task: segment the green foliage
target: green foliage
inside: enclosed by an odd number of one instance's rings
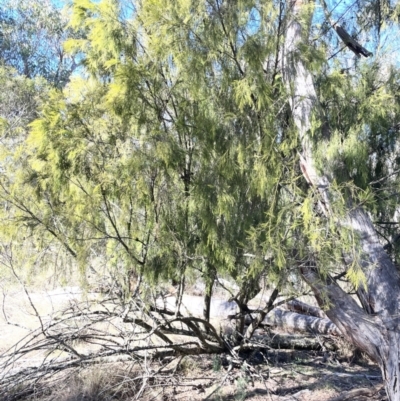
[[[238,378],[236,382],[236,389],[235,400],[238,401],[244,401],[247,397],[248,379],[245,375],[247,373],[243,372],[241,377]]]
[[[9,276],[12,266],[17,267],[22,266],[27,267],[23,273],[19,272],[26,281],[34,281],[39,277],[44,277],[43,268],[47,265],[56,277],[62,277],[59,271],[64,271],[64,276],[68,276],[70,271],[69,266],[70,262],[66,256],[59,253],[60,245],[59,241],[52,241],[47,230],[40,229],[52,218],[49,209],[45,212],[40,207],[40,202],[34,202],[34,189],[30,190],[26,184],[25,171],[30,168],[27,160],[28,154],[26,146],[26,141],[28,130],[28,124],[38,117],[38,109],[46,98],[49,91],[46,81],[42,78],[29,79],[19,75],[12,68],[0,67],[0,84],[3,89],[0,95],[0,118],[2,122],[0,149],[0,160],[2,172],[0,179],[0,222],[2,258],[0,269],[0,277]]]
[[[28,130],[28,125],[38,116],[37,111],[42,99],[44,99],[48,91],[48,86],[42,78],[28,79],[18,74],[14,69],[6,67],[0,67],[0,82],[2,89],[0,96],[0,135],[3,140],[3,146],[6,139],[20,140],[25,138]],[[15,146],[15,141],[12,145]]]
[[[283,283],[282,277],[296,277],[299,264],[310,258],[317,260],[324,275],[340,268],[345,254],[354,256],[347,276],[356,286],[364,284],[356,252],[357,238],[350,231],[336,224],[344,215],[351,197],[378,216],[393,218],[398,198],[388,196],[399,185],[395,175],[390,182],[392,188],[378,180],[396,170],[398,161],[394,154],[397,144],[399,114],[398,73],[394,68],[385,76],[379,64],[362,65],[353,74],[341,73],[340,60],[331,65],[326,62],[329,43],[323,39],[314,44],[305,40],[297,53],[314,73],[324,116],[314,115],[312,133],[319,168],[332,177],[331,207],[334,212],[330,220],[321,217],[316,204],[323,201],[317,191],[307,187],[298,166],[298,136],[288,109],[288,94],[284,86],[280,61],[285,10],[273,2],[242,1],[141,0],[130,13],[126,4],[115,0],[77,0],[71,5],[69,26],[76,32],[65,44],[65,50],[82,60],[84,70],[62,89],[45,90],[47,101],[37,112],[40,102],[34,103],[34,112],[20,122],[20,127],[10,125],[11,118],[2,113],[0,127],[22,141],[13,154],[5,146],[2,158],[8,176],[2,180],[2,200],[10,208],[14,231],[6,227],[7,216],[0,230],[10,236],[30,235],[38,248],[53,251],[56,243],[66,259],[71,258],[85,271],[96,260],[107,266],[108,272],[129,293],[132,277],[143,276],[150,284],[171,280],[177,281],[196,272],[211,281],[216,273],[233,278],[249,298],[261,275],[267,276],[271,282]],[[4,70],[16,91],[16,104],[23,104],[28,93],[37,93],[43,83],[17,77]],[[302,17],[306,21],[315,10],[307,6]],[[327,121],[333,134],[324,138],[323,128]],[[21,134],[34,117],[28,138]],[[8,102],[0,94],[1,108]]]
[[[212,364],[214,373],[215,372],[219,372],[221,370],[222,364],[221,357],[218,355],[214,355],[212,359]]]
[[[76,1],[72,9],[71,26],[84,32],[85,39],[69,40],[66,46],[70,51],[80,51],[92,79],[74,78],[62,92],[52,92],[40,118],[32,124],[32,131],[26,143],[30,153],[29,168],[23,174],[26,183],[31,186],[38,202],[47,201],[42,207],[57,219],[57,230],[52,226],[55,235],[85,266],[93,254],[102,253],[122,279],[127,273],[144,274],[150,281],[173,279],[192,268],[207,271],[206,264],[222,274],[230,274],[243,286],[264,272],[263,249],[265,242],[264,225],[282,217],[273,213],[292,200],[280,198],[278,193],[281,180],[291,177],[297,143],[289,130],[277,143],[276,132],[279,127],[275,118],[285,100],[284,91],[276,69],[270,72],[270,78],[264,80],[262,64],[254,62],[254,55],[265,58],[276,49],[275,25],[262,22],[258,32],[248,27],[254,2],[240,3],[239,9],[228,7],[220,9],[217,2],[209,10],[204,3],[144,1],[128,21],[121,21],[121,9],[117,1],[94,2]],[[283,250],[275,243],[279,269],[284,265]],[[262,11],[274,16],[275,10],[260,6]],[[255,251],[255,258],[245,255]],[[269,30],[271,35],[259,34]]]

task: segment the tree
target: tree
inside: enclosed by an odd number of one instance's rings
[[[302,142],[302,153],[300,161],[302,172],[308,183],[319,195],[319,213],[328,218],[335,218],[339,225],[351,229],[357,236],[359,267],[364,272],[363,283],[356,287],[358,298],[362,306],[358,305],[348,294],[329,277],[324,277],[319,266],[318,256],[309,257],[300,268],[301,273],[306,281],[310,284],[320,305],[324,307],[329,318],[340,328],[344,335],[366,352],[381,368],[387,394],[390,400],[400,400],[400,388],[397,380],[399,372],[399,329],[397,316],[400,307],[397,294],[399,293],[399,276],[395,265],[385,250],[373,225],[370,214],[354,199],[354,194],[346,193],[346,204],[343,217],[339,217],[333,209],[331,199],[336,196],[331,191],[333,180],[338,178],[326,163],[324,169],[319,171],[315,169],[314,153],[310,136],[312,108],[316,106],[318,99],[310,72],[306,69],[303,62],[295,59],[296,45],[301,39],[302,30],[301,25],[295,18],[299,13],[299,7],[295,2],[293,19],[289,24],[285,43],[287,70],[285,76],[293,82],[292,103],[293,116]],[[325,138],[320,138],[325,144],[332,140],[332,132],[329,127],[325,131]],[[344,254],[343,263],[348,266],[356,259]],[[386,87],[381,95],[391,97]],[[368,122],[364,121],[364,131],[370,129]],[[350,179],[349,172],[344,170],[346,180]],[[357,134],[362,135],[361,129]],[[393,164],[389,168],[394,169]]]
[[[74,255],[71,247],[67,252],[70,256],[65,258],[56,251],[60,248],[59,237],[55,242],[57,229],[51,222],[50,211],[42,213],[46,208],[38,203],[32,202],[32,194],[37,192],[34,187],[30,193],[20,173],[29,167],[26,162],[27,153],[25,144],[30,123],[39,116],[39,110],[52,87],[62,88],[66,84],[77,65],[75,58],[70,56],[64,51],[63,44],[68,37],[78,38],[81,34],[75,34],[67,27],[68,19],[66,11],[47,1],[27,1],[23,0],[15,2],[5,0],[0,2],[0,79],[3,90],[0,96],[0,140],[1,168],[2,172],[0,196],[2,203],[2,245],[7,248],[9,242],[22,248],[20,255],[27,253],[30,260],[37,259],[28,275],[32,277],[45,265],[57,265],[61,262],[62,267],[55,272],[69,270],[66,266],[71,264],[69,257]],[[45,256],[40,264],[37,249],[46,249],[49,245],[53,252],[39,252]],[[39,228],[40,233],[48,233],[50,237],[44,236],[35,231]],[[69,249],[65,242],[61,248]],[[39,227],[47,227],[43,232]]]
[[[160,281],[180,283],[175,317],[179,316],[179,307],[186,280],[201,276],[208,285],[204,323],[206,327],[214,278],[228,277],[240,287],[232,296],[241,312],[234,345],[243,346],[273,306],[282,287],[301,288],[307,282],[328,316],[349,340],[369,354],[381,367],[389,400],[399,400],[398,275],[398,173],[399,69],[378,59],[347,61],[348,53],[338,53],[333,31],[323,23],[327,14],[333,19],[333,7],[321,14],[313,2],[269,2],[252,0],[232,1],[148,0],[126,3],[110,0],[95,2],[77,0],[72,7],[70,25],[83,36],[66,42],[67,50],[80,56],[87,75],[74,78],[64,90],[54,90],[31,129],[28,140],[21,145],[26,155],[24,169],[4,197],[18,209],[18,218],[33,227],[32,231],[56,240],[87,269],[94,255],[108,263],[111,275],[121,288],[124,303]],[[262,276],[274,292],[249,329],[244,327],[247,302],[256,294]],[[391,6],[376,19],[376,13],[359,13],[353,27],[360,23],[370,34],[382,31],[383,21],[389,24],[395,10]],[[339,9],[334,19],[345,18],[347,11]],[[35,201],[20,201],[22,191]],[[355,289],[360,304],[347,293]],[[338,280],[344,277],[348,281],[344,287]],[[361,36],[356,40],[368,48]],[[366,2],[365,9],[377,7]]]
[[[64,86],[77,65],[76,60],[68,55],[63,48],[63,42],[73,34],[67,26],[68,22],[67,15],[51,1],[30,1],[22,0],[14,1],[2,0],[0,4],[1,8],[0,15],[0,57],[1,63],[14,68],[21,74],[29,78],[40,76],[58,87]]]

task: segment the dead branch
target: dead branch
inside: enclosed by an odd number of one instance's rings
[[[321,318],[327,318],[326,314],[319,308],[305,303],[296,299],[295,299],[291,301],[289,301],[286,305],[287,309],[291,311],[299,313],[316,317]]]
[[[323,319],[312,316],[307,316],[293,312],[289,312],[279,309],[275,309],[272,313],[268,314],[260,325],[261,326],[269,326],[276,327],[295,332],[305,332],[310,333],[340,336],[341,334],[336,326],[328,319]]]
[[[7,394],[7,400],[12,401],[35,390],[38,384],[62,372],[122,358],[143,363],[154,358],[175,357],[185,355],[214,354],[226,352],[237,359],[239,351],[255,349],[283,348],[314,349],[332,349],[328,337],[270,336],[256,331],[257,325],[252,325],[250,333],[242,344],[240,349],[236,349],[223,332],[219,333],[213,324],[191,312],[191,307],[198,308],[201,315],[202,311],[198,306],[196,297],[182,298],[181,314],[177,315],[174,309],[176,305],[173,298],[163,302],[155,301],[150,305],[138,296],[133,299],[127,304],[122,304],[120,299],[111,296],[105,299],[74,303],[50,319],[41,319],[40,328],[32,332],[0,356],[0,394]],[[287,328],[293,327],[311,332],[322,333],[334,333],[334,326],[327,320],[275,309],[273,313],[269,313],[277,294],[273,294],[266,308],[261,312],[248,310],[246,320],[251,323],[253,316],[264,317],[259,326]],[[229,315],[236,310],[236,304],[214,298],[211,307],[212,317],[229,325]],[[148,381],[143,375],[141,386],[145,386]]]
[[[349,391],[345,392],[338,396],[330,399],[329,401],[342,401],[353,400],[357,397],[365,396],[366,397],[372,397],[378,394],[383,387],[383,385],[379,385],[379,386],[371,388],[366,388],[356,389]]]

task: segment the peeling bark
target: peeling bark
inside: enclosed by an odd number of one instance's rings
[[[258,326],[267,326],[281,329],[288,332],[299,332],[324,335],[329,334],[336,335],[340,335],[338,328],[329,320],[287,311],[278,308],[274,308],[272,304],[261,311],[253,311],[249,309],[244,319],[248,327],[244,335],[245,341],[250,340]],[[227,301],[220,299],[212,298],[210,309],[210,321],[215,324],[217,320],[222,327],[229,328],[231,320],[241,318],[240,311],[234,301]],[[191,296],[183,295],[180,312],[183,316],[202,317],[202,297]],[[160,312],[167,312],[172,315],[176,314],[176,297],[169,297],[157,300],[156,306]]]
[[[318,267],[314,265],[301,266],[301,272],[305,280],[311,287],[321,307],[325,309],[328,317],[334,322],[345,337],[358,347],[366,352],[380,366],[385,383],[386,392],[390,401],[400,401],[400,374],[399,369],[400,357],[400,281],[395,267],[380,243],[371,219],[363,209],[352,204],[350,198],[347,217],[337,223],[353,230],[359,237],[362,259],[362,268],[367,281],[367,289],[360,289],[358,293],[363,309],[348,295],[330,279],[321,277],[318,273]],[[291,1],[287,3],[293,7],[293,17],[288,23],[283,55],[283,63],[284,77],[291,92],[290,102],[293,118],[297,127],[303,150],[300,156],[300,166],[304,176],[310,186],[320,194],[319,209],[326,217],[334,217],[329,200],[330,183],[329,172],[318,173],[314,167],[313,152],[309,135],[312,113],[319,109],[319,105],[312,77],[298,55],[297,46],[302,40],[302,26],[296,19],[296,15],[301,6],[301,2]]]
[[[328,319],[323,319],[311,316],[304,315],[293,312],[289,312],[278,309],[276,309],[266,316],[261,325],[269,325],[290,332],[304,332],[316,334],[329,334],[337,336],[341,335],[341,334],[337,327]]]
[[[290,301],[286,304],[286,308],[291,311],[308,315],[321,318],[326,318],[326,314],[319,308],[305,303],[298,300],[292,300],[294,301]]]

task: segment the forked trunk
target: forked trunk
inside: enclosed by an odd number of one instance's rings
[[[311,260],[300,267],[303,278],[311,287],[321,307],[325,307],[327,315],[347,339],[364,351],[380,366],[387,394],[390,401],[400,401],[400,324],[400,283],[397,271],[381,244],[369,216],[362,208],[352,206],[347,216],[336,223],[352,229],[359,236],[362,259],[362,266],[367,282],[367,288],[358,292],[362,308],[333,281],[319,274],[318,266]],[[292,0],[287,2],[292,16],[288,22],[282,59],[284,76],[291,95],[291,105],[293,118],[297,127],[303,150],[300,159],[301,170],[309,185],[320,194],[319,208],[328,218],[335,215],[329,201],[330,183],[328,177],[329,172],[322,174],[317,172],[314,166],[313,151],[309,134],[311,126],[311,112],[319,109],[319,105],[312,77],[299,57],[298,44],[304,41],[301,24],[295,19],[301,8],[301,0]],[[325,127],[324,136],[329,138],[329,127]],[[353,200],[349,199],[349,205]]]

